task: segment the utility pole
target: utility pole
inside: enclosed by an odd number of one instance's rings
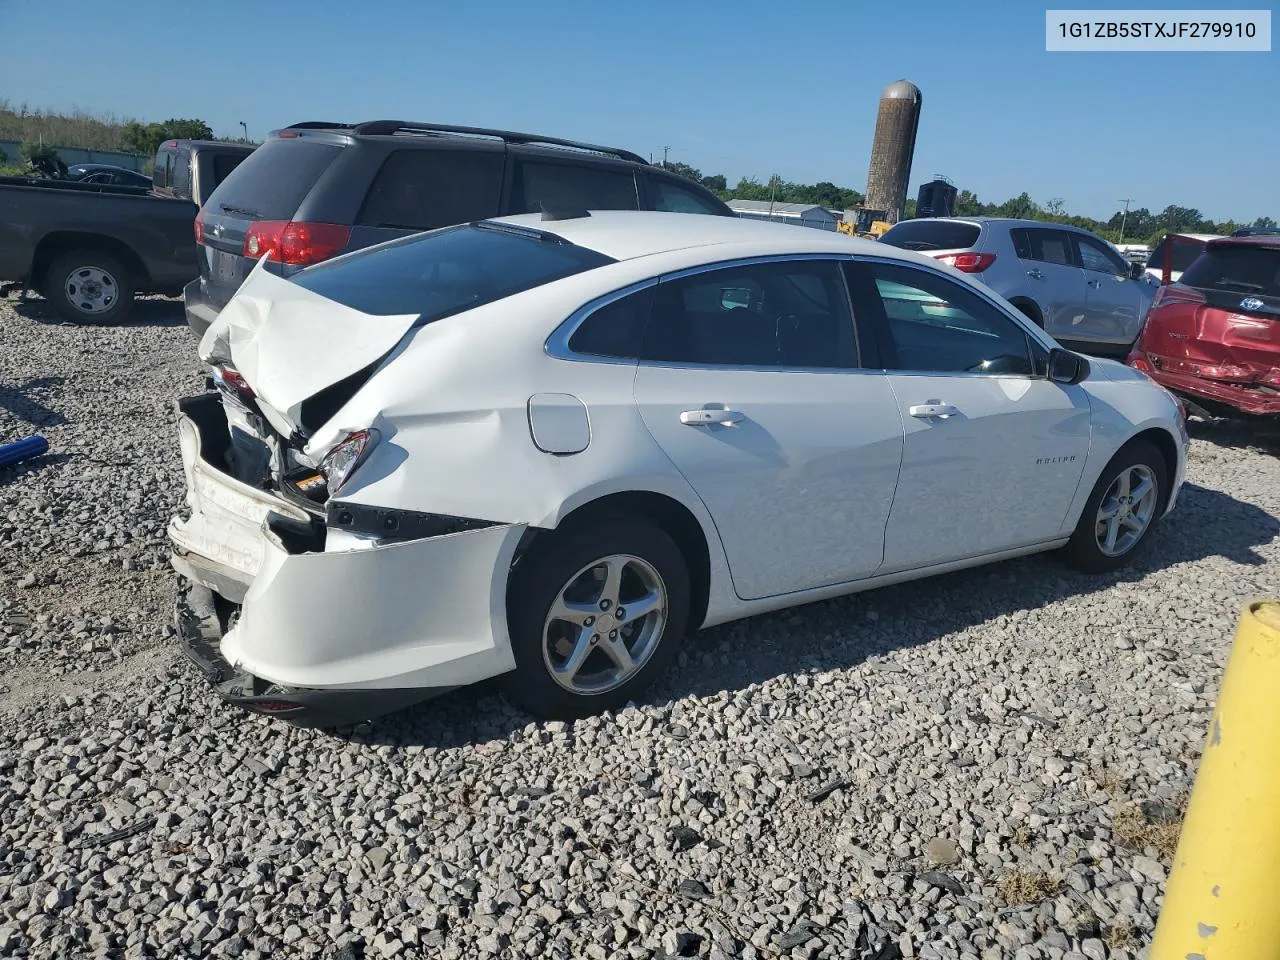
[[[663,154],[663,159],[662,163],[664,168],[667,166],[668,160],[668,153],[671,148],[668,146],[662,146]]]
[[[776,191],[779,179],[778,175],[774,174],[770,180],[770,200],[769,215],[771,218],[773,214]]]
[[[1120,234],[1120,244],[1124,244],[1125,232],[1125,228],[1127,221],[1127,215],[1130,203],[1132,202],[1130,198],[1124,198],[1122,202],[1125,203]]]
[[[245,142],[249,142],[249,139],[247,129],[247,125],[244,121],[240,121],[239,124],[242,128]]]

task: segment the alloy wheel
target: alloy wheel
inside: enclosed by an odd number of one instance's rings
[[[1103,554],[1110,557],[1120,556],[1132,549],[1142,538],[1154,519],[1157,505],[1158,484],[1153,470],[1146,465],[1138,464],[1124,468],[1112,482],[1103,497],[1096,516],[1095,533],[1097,545]]]

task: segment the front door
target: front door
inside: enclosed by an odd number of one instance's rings
[[[938,272],[904,264],[876,262],[856,265],[851,272],[856,315],[879,326],[881,354],[906,427],[902,469],[886,531],[883,573],[929,566],[1052,540],[1058,536],[1082,474],[1090,439],[1090,407],[1082,387],[1056,385],[1042,376],[1046,354],[1019,323],[989,301]]]
[[[1139,332],[1143,301],[1139,289],[1139,281],[1131,280],[1128,266],[1123,259],[1101,242],[1091,237],[1078,234],[1074,237],[1086,281],[1087,301],[1086,311],[1087,322],[1080,335],[1093,341],[1127,346],[1135,340]]]
[[[884,373],[860,368],[859,351],[840,268],[833,260],[799,259],[723,268],[665,280],[659,284],[635,382],[635,397],[646,427],[705,504],[725,547],[735,591],[743,598],[755,599],[855,580],[875,573],[882,564],[885,528],[902,458],[903,428],[897,405]]]

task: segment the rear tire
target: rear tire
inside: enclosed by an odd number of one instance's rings
[[[510,700],[541,719],[572,719],[620,707],[634,699],[664,671],[675,656],[688,624],[691,588],[687,564],[678,546],[663,530],[639,518],[617,516],[552,533],[526,554],[513,572],[508,595],[508,629],[517,669],[502,680]]]
[[[1120,450],[1102,472],[1083,510],[1076,528],[1066,548],[1066,555],[1071,564],[1086,573],[1104,573],[1118,569],[1128,563],[1147,541],[1158,520],[1167,498],[1169,467],[1158,448],[1147,440],[1135,440]]]
[[[90,248],[72,250],[58,257],[46,270],[41,282],[41,292],[60,316],[74,322],[113,323],[125,320],[132,311],[135,292],[135,283],[128,268],[112,255]]]

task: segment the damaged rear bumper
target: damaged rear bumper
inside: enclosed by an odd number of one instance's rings
[[[379,539],[326,528],[322,517],[272,490],[258,490],[232,478],[220,463],[229,437],[217,398],[182,401],[180,427],[191,517],[170,523],[174,567],[193,584],[178,606],[178,631],[187,655],[223,698],[248,709],[309,725],[329,725],[383,714],[448,690],[513,670],[505,616],[507,576],[526,528],[524,524],[494,524],[432,536]]]
[[[1152,378],[1169,390],[1189,396],[1193,400],[1209,401],[1226,405],[1245,413],[1255,415],[1280,415],[1280,389],[1272,388],[1264,384],[1249,384],[1209,379],[1187,371],[1170,369],[1171,364],[1167,361],[1154,368]]]

